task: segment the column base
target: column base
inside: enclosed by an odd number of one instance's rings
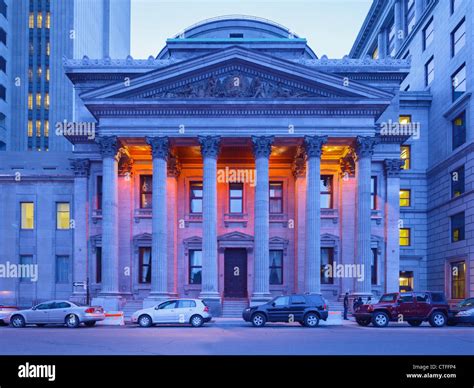
[[[119,294],[100,294],[98,297],[92,298],[91,305],[95,305],[102,306],[106,312],[116,311],[120,311],[123,306],[125,302],[124,298]]]
[[[250,307],[259,305],[264,304],[271,300],[272,299],[272,295],[269,293],[256,293],[252,295],[249,302]]]
[[[151,292],[143,301],[143,308],[146,308],[153,307],[173,297],[173,296],[168,293],[164,292]]]
[[[199,299],[203,300],[209,308],[212,316],[218,316],[222,315],[222,300],[220,294],[216,292],[201,292],[199,296]]]

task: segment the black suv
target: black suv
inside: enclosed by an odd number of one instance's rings
[[[326,322],[328,315],[328,310],[326,300],[319,294],[298,294],[287,296],[278,296],[269,302],[262,305],[246,308],[243,312],[243,320],[250,322],[256,327],[260,327],[264,326],[266,322],[298,322],[302,325],[308,327],[316,327],[319,323],[320,318]]]

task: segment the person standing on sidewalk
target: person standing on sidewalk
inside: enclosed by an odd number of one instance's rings
[[[344,320],[348,320],[347,316],[349,304],[349,296],[348,292],[346,292],[344,298],[343,302],[344,312],[343,318]]]

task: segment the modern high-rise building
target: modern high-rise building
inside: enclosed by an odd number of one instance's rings
[[[130,0],[14,0],[9,7],[5,4],[10,16],[8,34],[0,32],[0,42],[4,42],[1,37],[6,34],[9,42],[7,50],[11,58],[9,78],[6,86],[9,98],[6,103],[10,111],[6,120],[4,140],[6,150],[17,151],[71,151],[71,144],[61,136],[51,136],[56,123],[64,120],[73,121],[74,92],[64,73],[62,66],[63,58],[81,58],[85,55],[95,58],[118,57],[126,57],[130,51]]]
[[[410,72],[401,84],[400,101],[400,121],[419,126],[419,136],[412,136],[402,145],[402,152],[408,160],[400,176],[400,198],[401,233],[406,235],[406,242],[401,247],[401,282],[408,287],[419,289],[421,284],[431,289],[445,291],[450,299],[460,299],[474,294],[474,104],[471,98],[472,93],[474,60],[474,2],[466,0],[375,0],[372,5],[350,53],[351,58],[380,58],[411,59]]]

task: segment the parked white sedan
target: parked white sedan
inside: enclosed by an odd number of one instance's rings
[[[200,327],[206,322],[210,321],[212,317],[209,312],[209,308],[202,300],[196,299],[172,299],[159,304],[153,307],[136,311],[131,318],[132,323],[138,324],[142,327],[149,327],[155,324],[174,324],[178,323],[185,324],[190,324],[194,327]]]

